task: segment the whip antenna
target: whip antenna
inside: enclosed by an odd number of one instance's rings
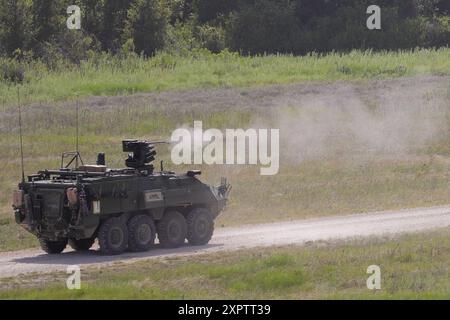
[[[76,107],[76,168],[78,168],[79,147],[79,103],[77,98]]]
[[[17,99],[18,105],[19,125],[19,129],[20,145],[21,163],[22,179],[22,183],[24,183],[25,182],[24,165],[23,147],[22,130],[21,108],[20,103],[20,89],[18,86],[17,91]]]

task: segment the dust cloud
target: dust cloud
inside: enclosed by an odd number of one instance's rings
[[[450,83],[449,79],[436,83],[416,83],[411,79],[409,84],[392,82],[363,86],[345,85],[328,90],[315,92],[279,103],[285,106],[273,110],[274,126],[280,128],[280,137],[281,162],[298,162],[323,158],[350,157],[383,155],[388,156],[398,156],[416,153],[448,136],[450,103],[449,94]]]

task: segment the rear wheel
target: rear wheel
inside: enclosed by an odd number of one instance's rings
[[[69,239],[68,244],[69,242],[70,247],[76,251],[86,251],[90,249],[94,243],[95,242],[95,238],[91,237],[93,238],[81,239]]]
[[[66,248],[68,240],[66,239],[58,241],[52,241],[45,239],[40,238],[39,241],[41,247],[46,253],[51,254],[59,254]]]
[[[109,218],[108,220],[104,221],[100,227],[98,235],[100,250],[102,253],[110,255],[116,255],[121,253],[125,251],[128,245],[128,230],[126,225],[121,218]]]
[[[153,221],[149,216],[145,215],[139,215],[130,219],[128,223],[128,235],[129,233],[128,243],[129,249],[136,252],[141,251],[145,251],[149,250],[154,243],[156,234],[156,229],[155,225]]]
[[[187,216],[187,223],[188,229],[187,238],[188,242],[192,245],[203,245],[207,244],[210,240],[212,236],[214,229],[214,222],[209,211],[204,208],[195,208],[191,210]]]
[[[158,238],[161,245],[166,248],[173,248],[180,247],[184,243],[187,233],[187,226],[186,221],[183,215],[177,211],[170,211],[165,213],[162,219],[158,222],[157,226]]]

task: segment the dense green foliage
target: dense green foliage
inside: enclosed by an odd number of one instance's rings
[[[450,44],[450,29],[449,25],[450,5],[448,0],[379,0],[375,1],[359,0],[330,1],[326,0],[101,0],[65,0],[59,1],[37,0],[0,0],[0,55],[19,58],[38,57],[51,64],[53,60],[63,58],[76,63],[86,58],[89,51],[108,51],[116,54],[131,51],[148,56],[162,50],[188,50],[204,47],[216,53],[226,48],[246,54],[275,53],[287,53],[302,54],[313,51],[322,52],[358,49],[409,49],[417,47],[440,47]],[[67,9],[68,4],[76,4],[81,7],[82,21],[82,30],[70,30],[66,29]],[[366,26],[368,5],[378,4],[382,10],[382,30],[368,30]]]

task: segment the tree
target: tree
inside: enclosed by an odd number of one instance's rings
[[[100,36],[100,40],[104,49],[109,50],[116,52],[121,46],[121,38],[124,31],[127,18],[127,13],[133,1],[131,0],[106,0],[102,9],[103,27]]]
[[[0,51],[10,55],[14,53],[18,49],[25,50],[29,41],[28,33],[29,35],[30,22],[29,7],[26,1],[22,0],[0,0]]]
[[[438,3],[442,1],[438,0],[416,0],[417,9],[420,14],[424,16],[431,17],[433,17],[438,11]]]
[[[103,10],[105,3],[111,0],[78,0],[73,3],[80,6],[82,15],[81,26],[83,32],[96,39],[100,41],[101,37],[104,27],[104,23]]]
[[[440,13],[448,15],[450,15],[450,1],[446,0],[442,0],[438,1],[437,7]]]
[[[38,43],[47,41],[56,34],[59,30],[61,26],[58,25],[57,6],[55,1],[41,0],[33,0],[32,4],[31,9],[33,32],[33,41]]]
[[[294,7],[288,0],[256,0],[254,4],[246,4],[238,11],[233,14],[231,19],[228,24],[227,35],[232,49],[252,54],[260,53],[295,52],[296,38],[299,33]]]
[[[295,4],[295,8],[296,16],[298,20],[300,25],[305,25],[309,23],[311,19],[327,16],[332,16],[336,11],[342,3],[342,1],[318,0],[296,0]]]
[[[152,55],[159,49],[163,49],[169,13],[162,0],[136,0],[131,6],[128,11],[124,35],[125,39],[125,43],[127,43],[131,40],[137,53],[142,53],[147,56]]]
[[[413,18],[417,16],[416,0],[397,0],[399,17],[402,19]]]
[[[247,4],[251,4],[252,0],[194,0],[193,5],[194,9],[198,16],[199,21],[202,23],[208,22],[215,19],[221,15],[227,15],[233,11],[238,10],[241,3],[243,4],[247,2]]]

